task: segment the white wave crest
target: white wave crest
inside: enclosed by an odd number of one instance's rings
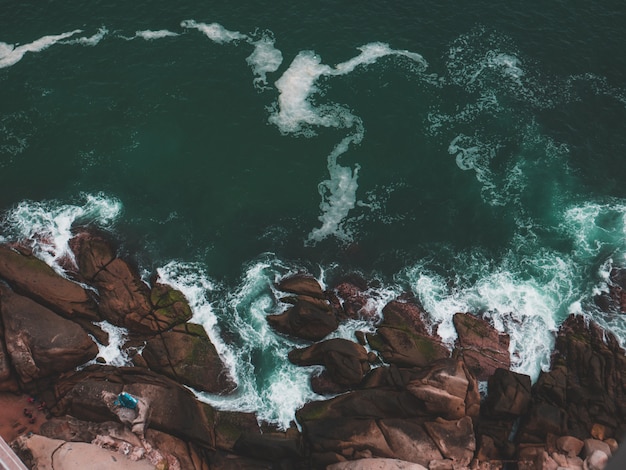
[[[559,323],[580,299],[581,293],[574,288],[577,271],[577,265],[572,259],[556,253],[538,250],[535,256],[520,257],[513,251],[506,256],[499,267],[488,266],[478,258],[472,257],[464,279],[457,279],[454,285],[442,276],[420,266],[416,266],[407,270],[406,274],[413,291],[428,314],[431,321],[438,326],[437,332],[448,345],[452,346],[457,336],[452,320],[455,313],[464,312],[481,315],[490,320],[499,331],[509,334],[512,370],[529,375],[535,381],[541,370],[548,370],[555,332]]]
[[[82,32],[83,31],[78,29],[73,31],[68,32],[57,35],[51,35],[45,36],[30,43],[18,46],[1,42],[0,43],[0,68],[10,67],[20,61],[27,52],[40,52],[55,44],[60,42],[74,35]]]
[[[75,260],[68,243],[72,236],[72,227],[78,224],[87,224],[94,223],[100,226],[107,226],[112,224],[122,212],[122,204],[120,200],[101,194],[81,194],[82,204],[64,204],[58,201],[49,201],[41,202],[23,201],[5,214],[2,220],[2,225],[11,238],[19,240],[26,240],[31,246],[35,255],[43,260],[62,275],[64,271],[60,264],[63,259]]]
[[[248,36],[239,32],[228,30],[218,23],[213,23],[209,24],[203,23],[199,23],[194,20],[185,20],[181,22],[181,27],[189,29],[195,29],[205,34],[208,38],[217,43],[220,44],[228,43],[240,40],[249,40]]]

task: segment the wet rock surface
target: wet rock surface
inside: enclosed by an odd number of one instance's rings
[[[253,413],[219,411],[201,402],[183,384],[215,394],[232,392],[236,386],[203,328],[188,322],[192,313],[183,294],[156,281],[145,283],[130,261],[119,257],[114,244],[99,233],[81,232],[71,241],[76,263],[67,260],[68,277],[63,277],[25,251],[0,245],[0,390],[36,391],[50,417],[35,436],[15,442],[30,465],[69,465],[71,444],[99,462],[122,454],[133,463],[119,468],[218,469],[322,469],[430,469],[501,468],[509,461],[521,468],[602,468],[618,449],[618,440],[626,431],[626,355],[614,337],[581,317],[570,316],[558,331],[550,372],[543,372],[533,387],[528,376],[509,371],[508,338],[483,319],[462,312],[453,317],[458,336],[453,355],[427,323],[427,313],[408,295],[390,302],[379,312],[373,309],[365,282],[348,278],[326,292],[313,277],[301,274],[281,280],[276,287],[287,294],[284,312],[266,317],[270,325],[282,334],[301,338],[304,346],[290,351],[289,360],[300,366],[322,365],[323,373],[311,379],[313,390],[335,396],[306,403],[297,413],[298,422],[285,431],[259,422]],[[137,367],[83,366],[97,354],[97,347],[87,332],[97,332],[91,323],[103,319],[128,328],[134,347],[142,351],[134,357]],[[357,341],[326,337],[349,318],[380,320],[374,333],[361,334]],[[116,406],[112,399],[124,392],[138,399],[138,410]],[[488,381],[488,397],[481,403],[477,382]]]

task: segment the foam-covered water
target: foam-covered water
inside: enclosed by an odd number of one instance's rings
[[[113,231],[146,271],[184,292],[193,310],[193,321],[204,326],[239,387],[233,396],[201,398],[222,408],[258,411],[259,417],[288,427],[298,406],[315,397],[307,383],[315,368],[296,368],[285,359],[290,348],[305,345],[270,330],[264,317],[286,309],[273,285],[279,277],[304,269],[325,281],[353,269],[376,281],[370,291],[378,318],[386,301],[411,291],[425,307],[430,325],[451,345],[456,337],[451,317],[460,310],[482,315],[510,335],[513,369],[535,377],[547,368],[555,331],[570,312],[585,314],[626,340],[626,316],[598,309],[593,297],[608,290],[610,269],[626,266],[626,193],[623,189],[626,109],[626,66],[621,49],[626,39],[618,5],[594,4],[584,22],[575,11],[563,16],[558,4],[510,6],[504,16],[498,5],[398,3],[394,10],[339,2],[323,14],[309,5],[278,2],[266,5],[206,6],[188,3],[124,4],[115,0],[104,5],[71,5],[71,15],[10,6],[0,16],[0,177],[1,241],[28,240],[35,253],[60,272],[71,256],[67,245],[75,226],[93,224]],[[108,364],[126,364],[122,331],[110,330],[113,342],[99,351]],[[360,320],[344,324],[331,337],[351,338],[356,329],[371,330],[374,323]]]

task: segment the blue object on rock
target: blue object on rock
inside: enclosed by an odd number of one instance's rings
[[[136,409],[138,402],[137,398],[134,397],[126,392],[121,392],[118,396],[114,403],[115,405],[120,406],[131,409]]]

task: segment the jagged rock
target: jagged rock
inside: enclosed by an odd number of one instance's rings
[[[519,416],[526,413],[531,400],[531,380],[529,376],[502,369],[497,369],[488,381],[488,395],[484,406],[486,411],[490,417],[496,417]]]
[[[406,390],[396,390],[385,388],[356,390],[347,394],[341,395],[328,400],[309,402],[296,413],[298,422],[305,424],[309,421],[338,419],[355,417],[366,418],[411,418],[428,415],[423,402]]]
[[[353,461],[349,461],[332,464],[326,467],[326,470],[427,470],[427,468],[419,464],[396,459],[376,458],[369,458]]]
[[[335,462],[345,459],[352,460],[357,460],[363,451],[368,450],[371,456],[392,458],[394,455],[375,419],[351,418],[342,418],[328,421],[324,420],[308,422],[306,426],[306,436],[313,454],[322,454],[335,453]]]
[[[549,433],[556,435],[562,435],[567,433],[566,416],[562,409],[544,402],[539,402],[531,406],[529,414],[520,430],[519,438],[523,442],[536,442],[538,443],[545,442],[546,438]]]
[[[0,311],[5,331],[6,347],[12,363],[22,382],[27,383],[37,379],[72,370],[76,367],[94,358],[97,354],[98,348],[81,327],[71,321],[61,317],[45,307],[28,298],[15,293],[5,286],[0,285]]]
[[[363,346],[345,339],[336,338],[315,344],[306,348],[292,350],[288,356],[291,362],[299,366],[322,365],[326,367],[326,372],[331,381],[339,385],[340,389],[346,390],[359,384],[370,367],[367,352]]]
[[[193,444],[180,439],[168,434],[149,428],[146,432],[146,440],[155,448],[162,452],[173,455],[178,461],[181,469],[198,470],[210,470],[207,457],[203,453],[202,449]]]
[[[111,421],[119,421],[118,417],[109,408],[103,397],[103,391],[116,395],[123,391],[142,399],[150,405],[150,427],[187,441],[191,441],[206,447],[214,448],[215,442],[212,424],[204,411],[209,405],[201,405],[190,391],[172,380],[144,369],[128,367],[90,366],[80,371],[63,375],[54,385],[55,397],[47,401],[51,403],[53,414],[58,416],[68,414],[82,420],[98,422]]]
[[[402,419],[384,419],[379,421],[379,426],[390,449],[392,450],[394,458],[427,466],[431,460],[438,460],[443,458],[438,448],[426,432],[423,426],[412,420]]]
[[[194,324],[179,325],[148,340],[142,353],[148,367],[156,372],[162,373],[176,381],[200,390],[212,393],[223,394],[232,391],[236,386],[216,350],[202,326]]]
[[[96,275],[112,261],[116,258],[116,252],[110,240],[104,238],[104,237],[92,232],[80,232],[73,237],[69,242],[70,247],[74,255],[77,269],[77,274],[87,283],[92,283]]]
[[[150,289],[141,279],[136,271],[131,269],[127,262],[119,258],[115,258],[96,274],[93,281],[100,295],[98,308],[102,316],[108,321],[116,325],[124,326],[140,333],[153,333],[159,330],[149,316],[152,310],[150,302]]]
[[[469,381],[464,369],[462,362],[451,359],[437,361],[432,365],[425,377],[411,381],[406,387],[408,391],[424,402],[427,411],[434,416],[440,416],[447,419],[458,419],[466,415],[466,398],[468,391]]]
[[[450,421],[439,418],[433,422],[426,422],[424,425],[428,433],[439,449],[444,457],[452,460],[459,465],[464,466],[468,466],[473,457],[476,447],[476,443],[473,428],[472,419],[469,417],[465,417],[458,420]]]
[[[425,314],[421,308],[414,302],[397,300],[393,300],[386,304],[382,311],[384,319],[383,324],[392,327],[408,326],[413,332],[425,335],[430,334],[423,320]]]
[[[453,318],[454,325],[458,335],[455,353],[459,358],[463,360],[468,368],[479,381],[487,380],[493,374],[497,368],[510,369],[509,335],[501,334],[486,321],[467,313],[456,313]]]
[[[52,310],[56,313],[67,318],[84,318],[90,321],[100,321],[95,303],[86,290],[76,283],[61,276],[44,262],[32,255],[24,255],[4,245],[0,245],[0,278],[4,279],[13,289],[17,293],[28,297]]]
[[[328,301],[304,295],[299,295],[295,301],[294,305],[283,313],[276,315],[270,315],[266,317],[269,324],[276,330],[281,333],[312,341],[319,341],[338,328],[339,323],[335,313]]]
[[[251,435],[256,434],[260,435],[261,431],[256,417],[253,413],[226,411],[216,411],[214,413],[214,429],[217,448],[229,452],[234,452],[235,445],[239,438],[244,434]]]
[[[192,316],[192,311],[184,295],[179,291],[169,286],[157,283],[152,288],[150,294],[150,300],[153,310],[152,314],[158,326],[159,331],[165,331],[174,326],[187,322]]]
[[[303,274],[298,274],[283,279],[277,284],[277,288],[282,291],[292,293],[298,295],[307,296],[319,299],[325,300],[326,297],[318,281],[311,276]]]
[[[376,334],[367,334],[367,339],[371,347],[380,352],[384,361],[402,367],[425,367],[436,360],[449,357],[450,353],[439,338],[429,335],[421,319],[419,308],[414,304],[392,300],[383,310],[384,319],[378,328]]]
[[[581,439],[589,438],[594,424],[603,425],[605,437],[619,436],[626,432],[626,352],[620,346],[614,335],[601,329],[594,321],[587,325],[583,317],[571,315],[562,325],[557,336],[550,372],[541,374],[533,390],[534,403],[544,402],[561,410],[565,420],[568,434]]]
[[[359,280],[347,280],[340,283],[334,288],[334,292],[341,301],[341,306],[346,317],[354,319],[371,319],[375,317],[377,312],[374,304],[366,292],[367,288],[367,284],[363,279]]]

